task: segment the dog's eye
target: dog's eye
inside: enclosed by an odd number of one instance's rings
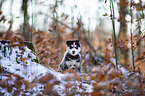
[[[73,47],[73,45],[71,45],[70,48],[71,50]]]
[[[71,49],[74,47],[70,46],[70,50]]]
[[[75,48],[78,49],[77,45]]]

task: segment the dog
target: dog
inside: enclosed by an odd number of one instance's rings
[[[81,57],[80,53],[81,49],[81,44],[79,40],[68,40],[70,41],[66,41],[66,44],[67,50],[64,54],[64,56],[60,64],[59,65],[59,69],[62,73],[66,70],[69,69],[73,69],[77,71],[75,72],[81,72]]]

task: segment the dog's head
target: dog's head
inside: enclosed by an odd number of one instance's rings
[[[78,54],[79,54],[79,53],[81,50],[81,45],[79,40],[68,40],[70,41],[66,41],[67,50],[70,54],[74,56]]]

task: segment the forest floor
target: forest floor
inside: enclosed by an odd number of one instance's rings
[[[10,48],[9,44],[0,44],[0,58],[1,56],[0,62],[1,66],[0,79],[0,95],[4,96],[13,95],[24,95],[28,96],[29,95],[34,96],[38,95],[41,96],[47,95],[56,96],[82,96],[86,95],[91,96],[132,96],[130,95],[139,96],[143,96],[145,93],[145,76],[139,71],[141,70],[134,71],[130,71],[126,69],[120,65],[118,71],[115,67],[115,60],[114,58],[110,58],[110,62],[105,64],[106,63],[100,63],[100,65],[92,67],[90,73],[77,73],[72,70],[68,70],[64,73],[57,72],[51,68],[47,68],[40,64],[39,63],[35,54],[27,47],[18,46],[20,44],[16,44],[17,46],[11,46]]]

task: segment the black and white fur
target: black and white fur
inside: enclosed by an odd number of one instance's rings
[[[59,70],[62,72],[63,72],[67,69],[74,69],[78,72],[82,71],[81,70],[81,57],[80,53],[81,49],[81,45],[79,40],[69,40],[71,41],[66,41],[66,43],[67,51],[66,51],[62,60],[59,66]]]

